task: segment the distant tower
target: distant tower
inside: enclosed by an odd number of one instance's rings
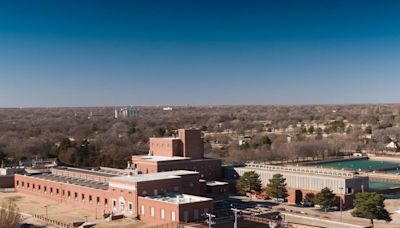
[[[122,118],[133,118],[137,116],[138,116],[138,110],[136,110],[131,107],[124,107],[126,108],[115,109],[114,117],[115,119]]]
[[[114,118],[117,119],[118,119],[118,110],[116,108],[114,111]]]

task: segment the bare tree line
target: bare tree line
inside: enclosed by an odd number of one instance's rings
[[[126,161],[132,154],[144,153],[147,147],[148,137],[173,135],[178,128],[201,128],[204,132],[217,133],[232,131],[238,137],[251,131],[253,139],[249,148],[241,148],[229,137],[219,135],[206,139],[206,146],[208,155],[222,158],[228,162],[240,161],[244,159],[269,160],[282,160],[290,158],[312,157],[316,158],[331,155],[338,147],[343,148],[354,149],[358,148],[379,150],[390,141],[389,136],[400,139],[400,131],[398,127],[400,120],[399,112],[400,105],[342,105],[286,106],[229,106],[173,107],[173,111],[163,111],[161,107],[136,107],[139,111],[139,116],[132,119],[114,119],[114,107],[82,108],[42,108],[0,109],[0,159],[30,159],[35,156],[57,158],[69,165],[90,166],[105,165],[117,167],[125,167]],[[286,130],[290,125],[295,127],[292,143],[287,143],[285,135],[274,134],[273,130]],[[360,126],[370,126],[375,138],[364,144],[360,139],[367,132]],[[227,146],[223,149],[211,149],[211,141],[218,141],[225,142]],[[323,124],[327,126],[326,130],[318,129],[310,129],[305,123]],[[265,145],[256,141],[262,139],[267,133],[272,142]],[[350,122],[350,127],[344,128],[343,120]],[[332,134],[322,139],[318,134]],[[300,122],[302,126],[297,127]]]

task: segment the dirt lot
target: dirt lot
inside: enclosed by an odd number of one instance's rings
[[[83,221],[86,215],[88,221],[98,222],[102,223],[95,227],[100,227],[104,228],[109,227],[144,227],[144,223],[130,219],[123,219],[111,222],[106,223],[101,219],[96,220],[95,212],[93,212],[70,206],[71,205],[61,204],[55,201],[43,198],[20,193],[0,193],[0,203],[11,201],[15,202],[18,207],[20,211],[24,216],[24,222],[29,222],[44,225],[44,222],[33,218],[28,215],[36,214],[46,216],[46,205],[48,209],[47,214],[48,218],[62,222],[66,224],[70,224],[75,221]],[[97,217],[101,217],[100,211],[98,212]]]

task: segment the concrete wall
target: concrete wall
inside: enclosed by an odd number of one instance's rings
[[[267,170],[255,169],[243,167],[237,167],[239,168],[234,168],[236,172],[240,175],[246,172],[251,171],[256,171],[260,176],[262,184],[265,186],[269,183],[269,179],[271,179],[274,174],[278,173],[282,174],[285,179],[286,177],[286,182],[288,187],[296,189],[305,189],[313,191],[320,191],[322,188],[327,187],[335,193],[339,193],[345,189],[346,189],[346,179],[341,177],[321,175],[316,175],[301,173],[290,173],[274,171]],[[348,184],[352,181],[347,181]]]
[[[355,193],[367,190],[369,181],[368,177],[362,176],[346,177],[322,175],[288,172],[284,172],[243,167],[232,167],[233,171],[231,170],[227,172],[229,176],[235,176],[234,172],[239,176],[243,175],[243,173],[250,171],[254,171],[260,175],[263,187],[267,185],[274,174],[278,173],[282,174],[286,181],[289,193],[288,202],[291,203],[299,203],[305,197],[307,193],[316,193],[327,186],[330,189],[336,194],[342,198],[344,208],[348,208],[352,207],[354,197]]]

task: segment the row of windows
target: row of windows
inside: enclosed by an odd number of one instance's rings
[[[164,209],[160,209],[160,219],[164,220],[165,218],[165,211]],[[155,217],[155,211],[154,207],[150,207],[150,215],[151,217]],[[175,221],[176,217],[175,211],[172,211],[171,214],[171,221]],[[141,205],[140,215],[141,213],[141,215],[145,215],[145,206],[143,205]]]
[[[128,206],[129,207],[125,208],[125,201],[120,201],[119,208],[117,205],[117,200],[113,199],[112,200],[112,206],[114,210],[125,211],[126,209],[130,212],[134,211],[133,210],[133,204],[132,202],[128,202]]]
[[[110,189],[114,192],[118,190],[114,188]],[[120,190],[120,193],[124,193],[124,190]],[[128,191],[128,194],[132,194],[132,192],[130,191]]]
[[[197,221],[198,220],[200,219],[200,213],[199,209],[194,209],[193,212],[193,220]],[[190,220],[189,217],[189,211],[184,211],[183,215],[183,219],[186,223],[187,222]],[[165,211],[164,209],[160,209],[159,216],[157,219],[160,218],[158,219],[164,220],[165,218]],[[151,217],[157,217],[155,212],[155,208],[153,207],[149,207],[150,211],[149,212]],[[140,213],[141,215],[145,215],[146,213],[145,205],[141,205],[140,209]],[[176,213],[175,211],[171,211],[170,217],[173,222],[176,220]],[[208,213],[208,208],[204,208],[204,213]]]
[[[48,188],[47,186],[43,186],[43,192],[46,193],[47,193],[48,189],[50,194],[56,193],[54,194],[58,195],[60,194],[60,190],[57,188],[50,187]],[[26,184],[26,188],[28,188],[33,187],[30,189],[35,190],[36,190],[40,192],[42,190],[42,186],[38,184],[33,184],[31,185],[28,181]],[[64,190],[62,190],[62,194],[60,195],[64,196],[66,195],[69,199],[71,196],[71,191],[68,190],[67,192]],[[20,183],[17,179],[16,183],[17,187],[20,187],[25,188],[25,182],[23,181],[21,181],[21,186]],[[91,202],[95,199],[94,198],[92,195],[88,195],[88,199],[90,203]],[[77,200],[78,200],[79,196],[78,192],[74,192],[74,199]],[[81,193],[80,197],[82,201],[84,201],[86,197],[85,194]],[[99,204],[100,204],[101,200],[99,196],[96,196],[96,203]],[[107,205],[108,203],[108,199],[106,198],[104,198],[104,204]]]
[[[151,143],[151,146],[154,147],[154,146],[157,147],[165,147],[163,146],[169,147],[172,145],[168,143],[169,144],[159,143],[161,144],[157,143]]]

